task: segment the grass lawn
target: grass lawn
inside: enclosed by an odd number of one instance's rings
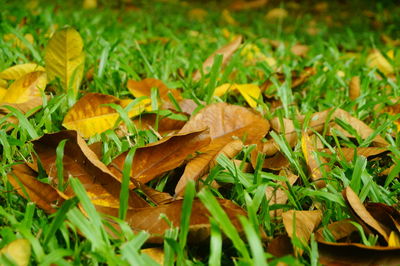
[[[263,6],[248,9],[234,1],[98,1],[97,7],[85,9],[80,1],[0,1],[0,71],[19,64],[35,63],[47,69],[47,89],[38,96],[42,104],[22,110],[16,98],[22,95],[6,96],[14,83],[0,72],[0,217],[0,265],[39,265],[158,265],[157,260],[165,265],[335,265],[363,265],[372,261],[379,265],[400,265],[400,259],[400,139],[399,135],[400,103],[400,6],[393,1],[270,1]],[[84,63],[82,81],[75,89],[66,89],[61,77],[51,79],[49,69],[54,59],[48,59],[49,41],[66,27],[77,30],[83,41]],[[71,111],[88,94],[91,98],[75,113],[87,114],[87,109],[108,95],[116,97],[97,108],[110,108],[116,117],[110,128],[96,134],[77,132],[65,133],[64,129],[76,129],[66,123]],[[88,182],[71,172],[67,160],[94,179],[99,176],[118,176],[117,205],[111,212],[111,201],[96,200],[90,187],[113,187],[114,178]],[[181,190],[176,187],[180,177],[190,170],[190,163],[208,155],[212,156],[195,178]],[[148,78],[159,79],[171,90],[163,96],[160,85],[150,85],[147,93],[135,92],[136,82]],[[203,69],[203,62],[218,49],[228,46],[233,49],[231,55],[210,57],[213,61]],[[147,115],[133,115],[130,109],[147,100]],[[146,174],[138,175],[135,192],[129,190],[129,181],[144,164]],[[156,121],[148,128],[141,127],[142,117],[153,117]],[[148,162],[172,151],[176,152],[150,167]],[[88,147],[101,147],[99,161]],[[167,226],[157,238],[152,232],[163,226]],[[183,99],[190,99],[190,107],[181,106]],[[227,133],[227,127],[238,127],[242,129]],[[202,221],[197,224],[189,218],[191,214]],[[99,120],[86,127],[93,131]],[[77,68],[68,78],[76,79]],[[86,169],[88,162],[97,165]],[[162,213],[167,208],[171,215]],[[46,163],[52,155],[52,164]],[[165,166],[169,161],[174,167]],[[19,261],[14,254],[21,254]]]

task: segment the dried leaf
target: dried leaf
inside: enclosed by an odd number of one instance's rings
[[[239,47],[242,41],[242,36],[237,36],[232,42],[221,48],[216,51],[208,57],[205,61],[202,66],[202,71],[205,75],[209,72],[209,68],[214,64],[214,57],[219,54],[223,54],[222,66],[225,66],[228,62],[234,53]],[[200,80],[202,73],[198,70],[193,73],[193,80],[197,81]]]
[[[280,20],[284,19],[288,16],[288,12],[285,9],[281,8],[273,8],[266,14],[265,18],[270,21],[276,20]]]
[[[305,57],[307,54],[309,50],[309,46],[298,43],[291,47],[291,51],[294,55],[302,57]]]
[[[327,162],[325,158],[318,156],[315,153],[317,150],[314,143],[311,141],[310,137],[307,133],[303,132],[302,134],[302,138],[301,143],[302,149],[312,180],[315,181],[316,186],[319,188],[325,187],[326,185],[325,181],[321,179],[323,179],[323,172],[321,171],[321,167],[325,167],[325,172],[329,172],[329,167],[327,166]]]
[[[97,8],[97,0],[84,0],[83,2],[83,6],[81,6],[85,9],[92,9]]]
[[[207,106],[190,119],[180,132],[191,132],[206,127],[210,128],[210,134],[212,141],[209,146],[204,149],[204,153],[193,159],[188,165],[175,190],[176,194],[182,193],[187,181],[191,179],[196,180],[201,177],[204,173],[203,169],[207,169],[207,165],[213,160],[220,150],[232,141],[234,137],[244,140],[245,145],[258,143],[269,131],[269,122],[257,114],[243,107],[222,103],[218,103]]]
[[[144,96],[150,97],[151,95],[151,89],[153,88],[157,88],[159,93],[159,96],[161,100],[169,102],[170,100],[168,96],[168,92],[171,92],[174,97],[179,102],[182,98],[179,91],[170,89],[161,81],[157,79],[151,78],[147,78],[145,79],[140,81],[128,80],[127,86],[132,95],[136,97],[136,98]]]
[[[43,67],[38,65],[34,63],[28,63],[26,64],[21,64],[10,67],[0,72],[0,79],[9,80],[16,80],[29,73],[33,72],[46,71]]]
[[[172,119],[167,117],[159,116],[158,117],[158,124],[156,124],[157,122],[157,114],[149,113],[145,114],[143,114],[134,119],[133,120],[133,124],[134,123],[137,129],[142,130],[156,130],[160,135],[164,135],[178,131],[186,124],[186,121]]]
[[[222,20],[230,25],[232,25],[237,26],[238,24],[238,23],[232,16],[229,11],[230,10],[224,9],[222,12],[222,17],[221,15]]]
[[[352,76],[349,86],[349,97],[352,101],[353,100],[357,99],[360,95],[360,89],[361,91],[360,84],[360,77],[358,76],[354,76],[353,78]]]
[[[209,13],[205,10],[201,8],[194,8],[189,11],[188,14],[189,19],[191,19],[199,22],[203,22],[207,16],[208,14]]]
[[[170,226],[165,219],[160,218],[160,214],[164,214],[172,224],[174,227],[179,226],[181,217],[183,200],[177,200],[168,204],[158,206],[138,209],[128,210],[126,222],[131,226],[134,231],[140,231],[144,230],[150,233],[151,236],[148,240],[149,243],[163,243],[163,235],[166,230],[170,229]],[[209,220],[210,214],[205,206],[197,198],[193,202],[189,228],[188,243],[196,243],[203,242],[209,239],[210,231],[210,227]],[[228,200],[222,199],[218,199],[219,203],[228,216],[232,223],[240,233],[242,230],[238,217],[238,215],[247,216],[246,212],[240,207]],[[118,217],[118,208],[97,207],[98,211],[114,216]]]
[[[70,89],[77,93],[80,86],[81,81],[83,77],[85,54],[83,51],[83,41],[79,33],[74,28],[64,28],[53,35],[46,48],[45,58],[47,74],[50,80],[51,80],[57,77],[61,80],[63,87],[66,91]]]
[[[149,144],[144,147],[138,148],[135,153],[132,164],[131,179],[136,179],[142,183],[146,183],[167,171],[174,169],[183,163],[185,159],[196,151],[209,144],[210,140],[207,130],[202,129],[185,133],[178,134],[168,137],[166,137],[157,142]],[[115,175],[120,176],[127,153],[126,151],[114,159],[110,165],[110,169]]]
[[[119,179],[102,163],[76,131],[68,130],[70,131],[62,131],[52,134],[47,134],[39,139],[33,141],[34,149],[50,179],[50,183],[53,187],[58,188],[59,184],[57,176],[56,157],[56,148],[62,140],[67,140],[64,149],[63,163],[64,185],[67,184],[68,178],[71,176],[78,178],[87,191],[88,195],[94,204],[110,207],[119,207],[119,198],[121,186]],[[144,207],[149,205],[145,202],[132,191],[130,191],[129,201],[130,207]],[[60,195],[67,199],[75,195],[71,186],[68,185]]]
[[[83,97],[69,110],[64,118],[63,125],[65,128],[78,131],[83,137],[88,138],[105,131],[114,127],[119,117],[120,117],[117,111],[113,108],[105,104],[111,104],[111,103],[126,107],[130,101],[127,102],[119,99],[113,96],[99,93],[88,93]],[[132,108],[128,113],[131,118],[138,115],[145,109],[148,102],[145,100]]]
[[[141,249],[140,252],[147,255],[153,259],[153,260],[161,265],[163,265],[164,261],[164,252],[163,248],[155,247],[151,248],[149,248]]]
[[[368,56],[367,61],[368,66],[372,68],[376,68],[380,71],[386,75],[389,75],[394,73],[394,69],[393,67],[388,61],[381,53],[378,49],[373,49]],[[393,59],[393,55],[392,57],[390,53],[386,54]]]
[[[219,97],[223,95],[229,91],[238,91],[245,99],[250,106],[254,108],[257,107],[257,101],[259,98],[261,94],[261,90],[260,89],[257,85],[253,84],[232,84],[226,83],[216,88],[214,92],[214,96],[218,96]]]
[[[31,254],[31,248],[30,243],[28,240],[24,239],[18,239],[13,241],[4,247],[0,250],[0,256],[5,254],[8,258],[12,259],[16,266],[28,266]]]
[[[350,187],[346,187],[343,191],[342,194],[345,199],[349,205],[350,205],[351,209],[357,218],[358,218],[364,223],[372,228],[377,232],[387,241],[388,241],[388,234],[387,229],[384,228],[382,224],[377,221],[368,211],[362,203],[358,196],[356,194]]]
[[[391,206],[381,203],[367,203],[365,206],[366,208],[373,217],[380,223],[391,230],[396,231],[400,234],[400,213],[398,210]]]
[[[256,9],[264,6],[267,4],[268,0],[257,0],[249,1],[239,0],[235,0],[229,7],[229,9],[237,11],[242,10]]]
[[[60,205],[64,201],[58,194],[56,190],[48,184],[40,182],[37,178],[38,174],[26,165],[24,164],[17,164],[12,167],[12,171],[7,175],[9,181],[18,193],[25,198],[33,202],[48,213],[53,213],[56,211],[55,207]]]
[[[387,152],[387,149],[380,147],[359,147],[355,148],[339,148],[341,149],[336,151],[336,152],[339,157],[344,159],[350,162],[354,159],[354,155],[363,156],[367,158],[370,157],[382,154],[383,153]],[[326,153],[331,154],[331,151],[328,149],[323,149],[322,151]]]

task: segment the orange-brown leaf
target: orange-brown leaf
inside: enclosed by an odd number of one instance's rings
[[[174,97],[177,101],[181,100],[182,98],[179,91],[171,89],[170,89],[161,81],[157,79],[151,78],[147,78],[140,81],[128,80],[127,86],[129,90],[132,94],[133,95],[138,98],[139,97],[145,96],[150,97],[151,95],[151,89],[153,88],[157,88],[158,90],[160,99],[164,101],[170,101],[169,97],[168,96],[168,92],[171,92]]]

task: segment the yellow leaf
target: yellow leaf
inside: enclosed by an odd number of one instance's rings
[[[6,80],[0,79],[0,87],[3,88],[7,88],[8,86],[8,82]]]
[[[45,89],[47,82],[46,73],[41,71],[29,73],[23,76],[19,79],[12,83],[9,88],[3,96],[1,102],[20,104],[27,102],[35,98],[41,98],[41,90]]]
[[[222,19],[226,22],[231,25],[238,25],[237,21],[231,16],[230,12],[226,9],[225,8],[222,12]]]
[[[114,127],[119,115],[115,109],[106,105],[111,103],[123,106],[124,107],[131,102],[124,101],[110,95],[106,95],[98,93],[88,93],[82,98],[69,110],[64,119],[63,124],[65,128],[78,131],[83,137],[87,138],[103,132]],[[149,103],[149,98],[147,101],[143,101],[131,109],[128,113],[130,117],[138,115],[145,109],[145,105]]]
[[[48,43],[45,55],[46,69],[50,81],[56,77],[60,78],[65,91],[66,90],[72,89],[76,94],[78,90],[83,76],[85,56],[83,49],[83,41],[79,33],[74,28],[65,28],[55,33]]]
[[[368,66],[372,68],[376,68],[380,71],[386,75],[394,73],[394,69],[393,67],[388,61],[381,53],[379,50],[375,49],[368,55],[367,60],[367,62]],[[389,51],[386,55],[390,58],[393,58],[393,52]]]
[[[275,9],[271,9],[265,16],[267,20],[277,20],[286,18],[288,16],[288,12],[285,9],[281,8],[273,8]]]
[[[226,83],[216,88],[213,95],[218,97],[224,95],[227,91],[232,90],[237,91],[244,97],[246,101],[250,106],[254,108],[257,107],[257,99],[261,96],[261,92],[260,88],[256,85],[252,84],[232,84]]]
[[[7,42],[10,41],[12,42],[14,47],[17,47],[23,49],[27,49],[27,48],[23,41],[20,40],[15,34],[11,33],[7,34],[6,33],[3,37],[3,40]],[[34,39],[33,35],[28,33],[29,34],[25,34],[24,37],[26,40],[27,41],[32,44],[34,43]]]
[[[29,241],[25,239],[18,239],[3,247],[0,251],[0,255],[5,255],[9,258],[10,258],[14,261],[16,265],[20,266],[24,266],[28,265],[30,256],[31,254],[31,249]]]
[[[7,91],[8,90],[2,87],[0,87],[0,98],[1,100],[6,93]]]
[[[16,80],[20,78],[26,74],[36,71],[46,71],[43,67],[38,65],[34,63],[28,63],[24,64],[19,64],[8,68],[0,72],[0,79],[9,80]]]
[[[92,9],[97,7],[97,0],[84,0],[83,4],[83,8],[86,9]]]
[[[398,234],[394,231],[392,231],[389,236],[388,242],[388,246],[391,247],[400,247],[400,239],[399,234]]]

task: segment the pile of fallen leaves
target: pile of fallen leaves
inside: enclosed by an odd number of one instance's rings
[[[265,196],[269,205],[285,205],[288,199],[289,188],[294,185],[310,185],[318,189],[326,187],[330,166],[329,159],[337,157],[351,162],[356,155],[368,158],[382,156],[389,152],[387,141],[379,135],[365,123],[341,109],[330,109],[314,114],[310,117],[298,116],[295,121],[284,118],[275,118],[268,120],[256,110],[259,98],[263,98],[276,106],[281,106],[280,102],[267,94],[271,83],[269,78],[260,86],[253,84],[224,84],[216,88],[212,96],[219,97],[227,93],[240,93],[250,108],[224,103],[209,104],[184,98],[179,90],[169,88],[160,80],[149,78],[140,81],[129,80],[127,87],[132,97],[124,99],[99,93],[86,93],[70,109],[62,121],[66,130],[45,135],[32,141],[33,149],[32,160],[14,165],[7,178],[19,194],[33,202],[48,213],[56,212],[63,202],[74,197],[75,193],[69,183],[70,178],[77,178],[84,187],[89,198],[98,211],[108,217],[113,216],[118,217],[124,170],[128,164],[129,192],[126,221],[135,232],[144,230],[152,234],[148,241],[152,243],[162,243],[164,232],[171,227],[160,215],[164,214],[173,225],[179,227],[185,188],[189,181],[194,180],[200,190],[210,171],[217,163],[217,159],[223,156],[233,161],[236,172],[254,172],[256,168],[277,173],[284,179],[266,188]],[[348,206],[353,218],[334,222],[325,227],[319,227],[326,207],[315,203],[306,210],[291,210],[275,209],[270,211],[270,217],[283,222],[285,230],[282,234],[268,237],[260,230],[268,252],[276,256],[291,254],[301,256],[313,233],[319,245],[319,259],[323,264],[349,263],[360,265],[367,263],[390,265],[400,263],[400,213],[396,208],[380,203],[369,203],[363,204],[351,187],[356,187],[360,184],[345,184],[342,198],[337,200],[344,207]],[[71,28],[65,28],[54,34],[46,47],[45,67],[32,63],[13,66],[0,73],[1,116],[8,120],[8,130],[39,109],[50,95],[46,91],[47,82],[58,78],[64,92],[78,98],[85,57],[82,40],[78,32]],[[139,147],[133,143],[130,149],[118,155],[108,165],[102,162],[101,142],[88,145],[86,139],[109,130],[115,130],[121,138],[140,130],[150,130],[158,137],[158,141]],[[189,228],[189,242],[195,244],[210,238],[209,212],[199,199],[194,199]],[[242,44],[242,36],[237,36],[233,41],[215,52],[205,61],[202,68],[193,74],[193,80],[199,80],[209,72],[217,55],[222,54],[223,67]],[[336,146],[324,150],[320,135],[339,134],[349,139],[360,138],[366,142],[362,147],[351,148]],[[218,199],[219,203],[238,231],[243,232],[238,216],[247,216],[246,211],[230,200]],[[168,173],[168,185],[175,188],[168,193],[156,190],[145,184]],[[305,174],[301,167],[290,161],[292,149],[300,144],[308,170]],[[292,73],[291,87],[299,86],[315,73],[315,68],[306,68],[303,73]],[[381,60],[386,60],[379,52],[375,51],[369,56],[375,66],[387,72],[394,72]],[[376,241],[369,245],[361,244],[360,233],[361,227],[365,233],[378,235]],[[249,163],[234,159],[244,148],[252,146]],[[359,78],[352,79],[350,97],[357,98],[359,94]],[[213,181],[211,185],[216,189],[229,186],[221,182]],[[249,188],[252,184],[245,177],[237,181]],[[285,76],[278,71],[272,75],[277,80],[284,80]],[[295,123],[300,124],[301,132],[296,131]],[[47,183],[41,181],[43,176],[47,176]],[[344,125],[351,125],[351,130]],[[180,119],[172,119],[171,115]]]

